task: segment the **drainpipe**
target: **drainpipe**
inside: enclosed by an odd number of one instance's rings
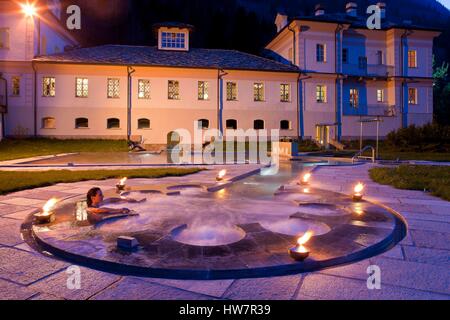
[[[127,66],[127,75],[128,79],[127,84],[127,140],[130,141],[131,139],[131,119],[132,99],[132,75],[135,71],[135,69],[130,66]]]
[[[342,24],[338,24],[338,25],[335,31],[335,39],[334,37],[335,45],[335,71],[336,75],[335,86],[335,115],[337,127],[336,138],[337,141],[340,141],[342,133],[341,104],[340,102],[342,97],[341,86],[341,79],[342,71],[341,56],[338,52],[342,52],[342,46],[341,44],[342,38],[340,34],[344,27]],[[338,42],[337,38],[339,35],[339,48],[338,46]]]
[[[4,91],[5,93],[5,104],[6,108],[5,113],[7,112],[8,108],[8,83],[7,79],[2,76],[4,75],[0,73],[0,80],[4,81],[5,85]],[[6,135],[5,124],[4,113],[2,112],[0,113],[1,117],[1,121],[2,131],[0,138],[0,142]]]
[[[217,94],[218,92],[217,99],[217,125],[220,136],[223,136],[223,77],[229,74],[222,69],[218,69],[217,84]]]
[[[290,62],[294,65],[296,65],[296,36],[295,29],[291,29],[290,25],[289,27],[288,25],[288,29],[291,33],[292,31],[293,37],[293,61]]]
[[[33,129],[34,137],[37,137],[37,113],[38,105],[37,92],[38,88],[37,79],[37,71],[36,66],[34,61],[32,61],[32,67],[34,75],[33,74],[34,79],[34,83],[33,102],[33,114],[34,124]]]
[[[405,48],[407,37],[413,33],[411,30],[405,29],[401,37],[400,48],[400,58],[401,60],[400,67],[402,83],[401,88],[401,93],[400,97],[402,110],[401,111],[402,118],[401,120],[402,124],[401,124],[404,129],[408,126],[408,115],[409,109],[408,111],[409,106],[408,97],[408,89],[407,82],[405,78],[407,77],[406,71],[408,66],[405,60],[405,56],[407,60],[407,53],[405,53]]]
[[[303,93],[304,89],[303,84],[303,80],[306,80],[312,78],[311,76],[302,77],[303,74],[300,71],[297,81],[297,126],[298,130],[297,131],[297,137],[298,141],[303,140],[304,136],[304,115],[303,111],[304,105],[303,100],[304,102],[304,95]]]

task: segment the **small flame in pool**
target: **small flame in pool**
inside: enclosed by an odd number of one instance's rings
[[[224,168],[223,170],[220,171],[217,176],[217,180],[222,180],[225,176],[227,172]]]
[[[123,186],[124,185],[125,185],[126,180],[127,182],[127,177],[125,177],[121,179],[119,183],[119,185]]]
[[[313,232],[311,231],[307,231],[304,235],[297,240],[297,248],[296,248],[298,252],[306,253],[308,251],[304,246],[310,239],[313,235]]]
[[[42,215],[49,215],[50,212],[54,207],[58,201],[56,198],[51,198],[53,199],[48,200],[45,205],[44,205],[42,209],[43,209]]]
[[[302,179],[302,183],[306,184],[307,183],[308,183],[312,175],[310,174],[312,173],[307,173],[303,175]]]
[[[364,189],[364,185],[360,182],[354,187],[354,191],[356,194],[360,194]]]

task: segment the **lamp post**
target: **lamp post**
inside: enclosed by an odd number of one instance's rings
[[[34,3],[27,2],[23,4],[21,4],[22,11],[24,15],[28,18],[32,18],[36,17],[37,21],[37,38],[38,36],[37,54],[35,55],[39,56],[41,52],[41,35],[40,18],[37,12],[37,9]]]

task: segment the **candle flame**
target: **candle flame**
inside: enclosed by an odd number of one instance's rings
[[[364,186],[360,181],[354,188],[354,192],[357,193],[361,193],[363,191],[364,187]]]
[[[225,169],[221,170],[218,174],[217,177],[221,179],[226,175],[227,171]]]
[[[302,248],[302,246],[308,242],[313,235],[313,232],[311,231],[307,231],[304,235],[297,240],[298,245]]]
[[[303,175],[302,180],[303,182],[307,183],[310,179],[312,175],[310,174],[312,173],[307,173]]]
[[[43,213],[44,215],[48,215],[49,213],[54,207],[58,201],[56,198],[51,198],[53,199],[48,200],[44,206],[43,207]]]
[[[123,186],[124,185],[125,185],[126,180],[127,182],[127,177],[125,177],[121,179],[119,183],[119,185]]]

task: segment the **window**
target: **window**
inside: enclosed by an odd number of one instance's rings
[[[51,117],[44,117],[46,118],[42,118],[42,129],[54,129],[56,128],[55,123],[55,118]]]
[[[417,51],[415,50],[409,50],[408,53],[408,67],[411,68],[416,68],[417,66]]]
[[[226,129],[237,130],[237,120],[233,119],[230,119],[226,120]]]
[[[88,97],[88,79],[86,78],[76,78],[76,97]]]
[[[326,62],[326,48],[325,44],[317,44],[316,49],[316,61],[319,62]]]
[[[382,89],[378,89],[377,92],[377,102],[384,102],[384,90]]]
[[[13,77],[12,78],[12,95],[15,96],[20,96],[20,77],[16,76],[15,76]]]
[[[150,81],[148,80],[138,80],[138,98],[141,99],[150,99]]]
[[[185,33],[165,32],[161,32],[161,48],[172,49],[185,49],[186,45],[185,41],[186,37]]]
[[[254,83],[254,101],[264,101],[264,84],[262,83]]]
[[[9,33],[9,28],[0,28],[0,49],[8,49],[10,48]]]
[[[283,120],[281,121],[280,122],[280,129],[283,130],[291,130],[291,122],[288,120]]]
[[[327,99],[327,87],[323,85],[317,85],[316,88],[316,99],[317,103],[326,103]]]
[[[358,108],[359,104],[359,90],[354,88],[350,89],[350,106],[354,108]]]
[[[86,118],[76,118],[75,121],[75,128],[78,129],[85,128],[89,128],[89,120]]]
[[[345,47],[342,51],[342,62],[344,63],[348,63],[348,49],[346,48]]]
[[[120,120],[116,118],[110,118],[108,119],[107,120],[107,129],[119,129],[120,127]]]
[[[377,61],[378,65],[382,65],[383,63],[383,51],[379,50],[377,52]]]
[[[108,86],[107,91],[108,89],[107,95],[108,93],[108,98],[116,99],[120,97],[120,79],[110,78],[108,80]]]
[[[171,100],[178,100],[180,99],[179,90],[179,83],[178,81],[170,80],[168,82],[168,99]]]
[[[236,101],[237,99],[237,83],[235,82],[227,82],[227,101]]]
[[[417,104],[418,97],[417,96],[417,89],[415,88],[408,88],[408,103],[413,105]]]
[[[140,118],[142,119],[138,119],[138,129],[150,129],[150,120],[145,118]]]
[[[254,129],[257,130],[263,130],[264,128],[264,121],[262,120],[254,120]]]
[[[43,96],[46,97],[55,97],[56,92],[55,91],[55,83],[56,81],[54,77],[44,77],[43,80]]]
[[[290,100],[290,85],[288,84],[281,84],[280,87],[281,102],[289,102]]]
[[[359,57],[358,62],[359,69],[366,69],[367,67],[367,57],[363,56],[365,57],[360,56],[362,57]]]
[[[198,125],[198,129],[208,129],[209,127],[209,120],[205,119],[201,119],[197,121]]]
[[[208,100],[209,97],[208,92],[208,82],[203,81],[199,81],[198,84],[198,100]]]

